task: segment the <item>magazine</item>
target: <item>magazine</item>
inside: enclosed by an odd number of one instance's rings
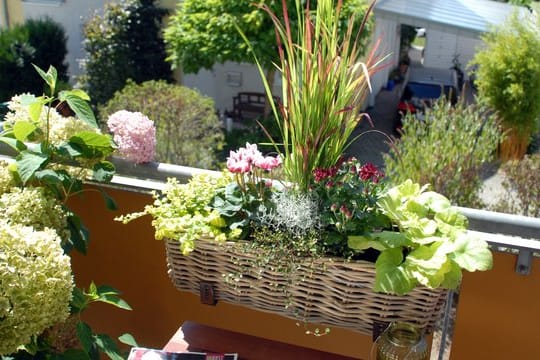
[[[200,352],[180,352],[182,353],[169,352],[161,350],[136,347],[131,349],[131,351],[128,360],[238,360],[238,354],[223,354]]]

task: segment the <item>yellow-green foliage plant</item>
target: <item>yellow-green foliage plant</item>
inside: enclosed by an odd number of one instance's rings
[[[500,155],[502,160],[522,158],[525,153],[531,137],[538,128],[538,120],[540,116],[540,30],[539,21],[526,12],[514,14],[501,26],[485,34],[483,39],[487,47],[477,53],[473,62],[477,67],[476,74],[479,99],[495,110],[502,123],[507,136],[505,141],[501,144]]]

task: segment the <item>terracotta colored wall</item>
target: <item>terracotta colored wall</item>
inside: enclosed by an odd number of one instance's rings
[[[461,360],[473,359],[477,360],[518,359],[540,359],[540,332],[538,328],[540,321],[540,259],[534,258],[531,274],[527,276],[518,275],[514,270],[517,256],[497,253],[494,259],[494,267],[491,271],[482,273],[468,273],[464,276],[458,310],[454,339],[450,359]]]
[[[73,209],[83,217],[85,223],[91,232],[91,241],[88,256],[74,256],[74,267],[78,284],[87,287],[90,281],[94,280],[97,284],[107,284],[115,287],[123,292],[123,296],[135,310],[131,312],[116,309],[106,305],[94,304],[86,314],[86,320],[93,326],[94,330],[116,336],[126,332],[132,333],[141,345],[160,348],[164,345],[183,321],[192,320],[240,332],[262,337],[350,356],[367,359],[371,344],[370,338],[351,331],[340,329],[333,329],[329,335],[318,337],[304,335],[302,328],[297,326],[294,321],[282,317],[224,303],[220,303],[215,307],[200,304],[198,297],[175,289],[166,274],[165,253],[163,243],[154,240],[149,218],[140,219],[127,225],[112,221],[115,215],[141,210],[152,199],[146,195],[116,190],[109,191],[122,211],[112,212],[105,210],[101,197],[97,192],[87,193],[81,198],[76,198],[72,203]]]
[[[116,287],[124,293],[124,298],[135,308],[131,313],[100,304],[92,307],[86,317],[96,330],[118,336],[125,332],[131,332],[143,346],[162,347],[183,321],[192,320],[240,332],[360,358],[367,359],[371,344],[369,337],[343,329],[332,329],[330,335],[317,338],[304,335],[302,329],[289,319],[220,302],[216,307],[200,304],[197,296],[175,290],[166,274],[165,253],[163,243],[153,240],[153,229],[148,218],[140,219],[127,225],[112,221],[119,214],[138,211],[151,201],[150,196],[126,191],[110,190],[121,211],[113,212],[105,210],[101,196],[96,192],[88,193],[72,202],[73,207],[83,218],[91,233],[91,242],[88,256],[74,256],[74,267],[78,283],[86,287],[92,279],[99,284],[106,284]],[[476,273],[465,273],[463,282],[451,355],[451,359],[461,360],[474,359],[540,359],[540,333],[536,327],[540,322],[540,259],[535,259],[531,275],[522,277],[514,272],[516,256],[508,254],[495,254],[493,271]]]

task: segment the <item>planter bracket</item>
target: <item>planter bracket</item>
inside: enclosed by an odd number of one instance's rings
[[[527,249],[519,249],[519,253],[517,258],[516,269],[515,268],[516,273],[520,274],[525,276],[530,274],[531,270],[532,263],[533,257],[533,253],[531,250]]]

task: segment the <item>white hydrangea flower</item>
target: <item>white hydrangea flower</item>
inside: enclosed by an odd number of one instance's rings
[[[101,133],[100,130],[77,118],[73,117],[64,117],[53,108],[49,111],[49,140],[53,145],[58,145],[67,140],[74,135],[82,131],[88,131]],[[12,126],[18,121],[30,121],[31,117],[27,106],[21,104],[21,95],[15,95],[8,104],[9,111],[5,116],[5,127],[8,128]],[[50,107],[43,106],[37,125],[45,135],[47,126],[47,114]],[[39,138],[35,141],[40,142],[45,139]]]
[[[59,322],[66,320],[69,314],[69,305],[74,285],[69,257],[63,253],[60,239],[54,230],[48,228],[42,231],[37,231],[30,227],[9,223],[0,219],[0,355],[6,355],[15,352],[20,345],[29,343],[32,337],[40,334],[47,328]]]
[[[13,178],[8,169],[9,163],[5,161],[1,160],[0,161],[0,194],[7,192],[15,185]]]
[[[15,187],[8,192],[0,195],[0,218],[15,224],[30,226],[38,230],[42,230],[46,228],[54,229],[64,242],[68,240],[70,236],[67,220],[67,213],[56,199],[47,196],[43,189],[34,187],[20,188]]]

